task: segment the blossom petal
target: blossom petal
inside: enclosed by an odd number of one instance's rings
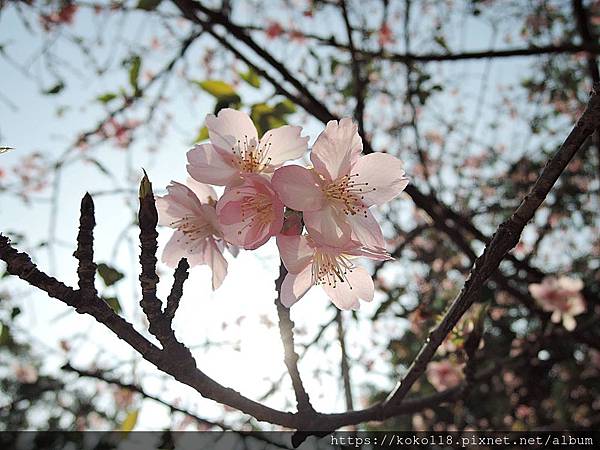
[[[568,314],[563,314],[562,319],[562,323],[565,329],[569,331],[573,331],[576,327],[576,321],[574,317],[572,315]]]
[[[190,267],[207,264],[205,257],[205,248],[207,245],[207,239],[200,239],[194,240],[190,239],[182,232],[180,230],[175,231],[163,250],[161,261],[171,268],[176,268],[181,258],[186,258],[190,266]]]
[[[346,219],[346,215],[337,211],[331,207],[326,207],[317,211],[305,211],[303,214],[305,224],[309,233],[318,243],[335,247],[341,247],[349,241],[351,237],[351,228]]]
[[[312,276],[310,266],[307,266],[304,270],[297,274],[288,273],[283,282],[281,288],[281,296],[280,298],[283,305],[288,308],[301,299],[312,286]]]
[[[270,160],[270,164],[274,166],[279,166],[287,161],[301,158],[308,151],[308,137],[301,137],[300,135],[302,128],[298,126],[292,126],[286,125],[266,132],[260,141],[259,147],[262,149],[268,146],[268,156]]]
[[[319,209],[323,206],[324,197],[322,192],[316,181],[315,176],[312,172],[305,168],[297,165],[289,165],[276,170],[272,178],[272,183],[273,187],[285,205],[297,211],[314,211]]]
[[[558,280],[558,285],[563,289],[573,292],[577,292],[582,290],[584,286],[582,279],[568,277],[566,276],[561,276]]]
[[[402,161],[391,155],[383,153],[373,153],[359,158],[353,166],[351,170],[351,174],[356,176],[353,180],[356,185],[361,185],[362,193],[361,198],[365,206],[380,205],[391,200],[400,194],[406,187],[409,181],[404,175],[403,165]]]
[[[385,250],[385,240],[380,226],[370,210],[367,209],[363,214],[359,213],[347,216],[347,220],[352,229],[352,239],[359,242],[368,249],[377,250]]]
[[[369,302],[373,300],[374,294],[374,283],[368,271],[362,267],[357,267],[347,273],[347,281],[339,282],[334,285],[324,284],[323,287],[326,293],[328,294],[335,306],[342,310],[355,309],[360,309],[359,298]]]
[[[159,215],[159,224],[165,226],[171,226],[174,221],[180,218],[193,214],[200,214],[201,204],[195,193],[185,185],[174,181],[167,187],[167,195],[156,198],[156,204]]]
[[[217,116],[211,114],[206,116],[206,125],[208,129],[210,141],[215,146],[223,150],[230,152],[237,147],[238,141],[242,144],[247,143],[258,143],[258,138],[257,131],[249,116],[246,113],[229,108],[225,108],[220,110]]]
[[[283,225],[284,206],[267,180],[259,176],[248,176],[243,185],[227,189],[217,203],[216,210],[225,240],[230,243],[248,249],[255,249],[262,245],[271,237],[279,233]]]
[[[198,182],[224,186],[225,185],[233,184],[235,180],[239,177],[239,170],[224,159],[222,155],[210,144],[201,144],[196,146],[187,153],[188,164],[187,169],[190,176]]]
[[[227,273],[228,263],[224,257],[221,251],[217,248],[216,244],[213,239],[212,242],[207,247],[207,255],[206,259],[208,264],[211,268],[212,272],[212,289],[214,290],[218,289],[221,285]]]
[[[362,150],[362,140],[358,133],[358,126],[349,118],[345,118],[338,121],[329,121],[326,128],[319,136],[313,146],[310,158],[315,168],[320,174],[329,176],[329,180],[334,180],[341,176],[348,174],[349,170],[360,154]]]
[[[192,190],[201,203],[209,203],[210,200],[217,201],[218,197],[213,187],[207,184],[198,182],[189,176],[186,181],[186,185]]]
[[[292,236],[278,235],[276,238],[280,256],[287,270],[291,273],[299,273],[309,265],[314,255],[314,250],[308,243],[307,236]]]

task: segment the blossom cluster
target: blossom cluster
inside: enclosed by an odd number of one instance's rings
[[[275,236],[282,261],[288,272],[281,286],[281,302],[288,307],[300,300],[313,285],[320,285],[339,309],[358,309],[360,300],[372,301],[374,293],[374,284],[367,270],[356,264],[356,258],[364,257],[376,260],[390,259],[381,229],[370,208],[387,202],[400,194],[408,183],[401,161],[392,155],[381,153],[362,155],[362,140],[353,121],[348,118],[330,122],[316,140],[310,152],[311,167],[285,163],[303,158],[308,153],[308,137],[301,136],[301,127],[287,125],[268,131],[259,139],[256,128],[247,114],[231,109],[222,109],[217,116],[210,115],[205,119],[210,142],[197,145],[187,153],[189,178],[186,185],[174,182],[169,185],[167,195],[157,198],[160,223],[176,230],[163,252],[163,261],[173,267],[184,256],[191,265],[206,264],[213,269],[213,290],[220,286],[227,272],[227,261],[222,255],[226,249],[235,255],[239,248],[251,250],[259,247]],[[211,185],[225,187],[219,199]]]
[[[557,323],[561,323],[567,330],[572,331],[576,326],[575,316],[586,312],[586,305],[583,296],[581,292],[584,286],[581,279],[564,276],[558,277],[550,276],[544,278],[540,284],[535,283],[529,285],[529,290],[532,296],[542,308],[545,311],[552,313],[551,318],[552,322]]]

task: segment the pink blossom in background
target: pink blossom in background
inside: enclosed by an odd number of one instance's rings
[[[35,383],[38,379],[38,371],[33,365],[28,364],[16,363],[12,368],[16,379],[21,383],[27,384],[31,384]]]
[[[307,150],[308,137],[300,137],[301,127],[287,125],[266,132],[259,141],[257,131],[249,116],[242,112],[227,108],[220,111],[217,116],[209,115],[205,118],[211,143],[199,144],[187,153],[188,163],[187,169],[190,175],[199,182],[222,186],[234,186],[242,183],[245,176],[249,174],[263,174],[269,176],[286,161],[297,159],[304,155]]]
[[[263,177],[250,175],[245,178],[243,184],[235,187],[228,188],[217,203],[217,213],[221,228],[226,241],[245,249],[255,249],[264,244],[268,239],[281,231],[284,219],[284,206],[271,186],[269,181]]]
[[[181,258],[186,258],[190,266],[201,265],[208,265],[212,271],[212,284],[213,290],[217,289],[222,283],[227,273],[228,264],[222,253],[227,246],[223,239],[223,235],[217,217],[215,207],[217,197],[212,187],[188,179],[186,185],[173,181],[167,188],[168,194],[162,197],[157,197],[156,202],[159,215],[159,224],[174,228],[176,231],[166,245],[162,255],[162,261],[170,267],[176,267]],[[236,255],[237,249],[229,248],[230,252]]]
[[[538,303],[545,311],[552,312],[551,320],[555,323],[562,323],[565,328],[570,331],[576,327],[576,322],[574,317],[586,311],[586,306],[581,291],[583,288],[583,283],[580,279],[563,276],[558,278],[550,276],[543,279],[541,284],[530,284],[529,289],[530,293]]]
[[[462,365],[448,359],[444,359],[446,360],[430,362],[426,370],[427,379],[437,391],[441,391],[453,388],[459,385],[463,379]]]
[[[304,222],[311,235],[333,246],[340,246],[353,239],[372,249],[385,249],[385,244],[381,228],[369,209],[372,205],[380,205],[399,195],[409,182],[404,176],[403,163],[398,159],[386,153],[377,153],[361,156],[362,142],[357,130],[357,126],[348,117],[339,121],[330,121],[324,131],[315,142],[310,157],[315,168],[309,169],[295,165],[286,166],[277,170],[273,176],[273,186],[286,206],[303,212]]]
[[[284,306],[289,307],[301,299],[312,286],[320,285],[338,308],[343,310],[360,308],[359,299],[369,302],[373,300],[374,292],[373,280],[367,270],[354,264],[352,260],[357,257],[362,256],[374,259],[384,260],[390,258],[386,252],[374,253],[366,249],[359,243],[355,241],[349,241],[342,247],[333,247],[319,242],[307,235],[299,236],[286,236],[281,234],[276,238],[281,258],[288,272],[282,284],[281,291],[281,301]]]

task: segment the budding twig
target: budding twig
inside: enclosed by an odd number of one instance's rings
[[[79,232],[77,238],[77,249],[73,255],[78,259],[79,263],[77,271],[79,278],[78,285],[82,296],[85,301],[92,301],[97,295],[97,291],[95,285],[96,265],[93,260],[94,255],[93,248],[93,230],[95,226],[94,205],[93,200],[89,193],[86,193],[81,202],[80,215],[80,223]]]

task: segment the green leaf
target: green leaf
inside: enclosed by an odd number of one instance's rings
[[[434,37],[434,41],[444,49],[444,50],[449,51],[446,41],[444,37],[440,35],[438,35]]]
[[[7,346],[12,344],[13,342],[12,336],[10,332],[10,330],[5,324],[1,323],[0,324],[0,346]]]
[[[253,70],[250,67],[247,72],[243,73],[241,72],[239,73],[240,77],[250,85],[255,88],[259,88],[261,83],[259,75]]]
[[[199,87],[216,98],[219,102],[236,103],[240,103],[241,99],[233,87],[229,84],[223,81],[219,80],[209,80],[205,81],[194,81]]]
[[[134,91],[134,96],[139,97],[141,94],[139,88],[138,81],[142,63],[140,55],[133,55],[128,62],[129,68],[129,80],[130,84]]]
[[[15,319],[21,313],[21,309],[18,307],[13,307],[11,311],[11,316],[10,314],[11,319]]]
[[[161,4],[162,0],[139,0],[137,5],[136,8],[141,10],[150,11],[154,10]]]
[[[118,97],[117,94],[109,92],[108,92],[97,97],[97,100],[102,103],[105,104],[109,103],[110,102]]]
[[[260,135],[264,134],[268,130],[287,125],[287,118],[286,116],[296,111],[295,105],[291,102],[287,100],[278,103],[274,106],[271,106],[265,103],[258,103],[252,106],[250,115]]]
[[[122,308],[118,299],[119,298],[113,297],[103,297],[103,299],[118,315],[122,310]]]
[[[112,267],[104,263],[100,263],[97,267],[98,274],[102,279],[107,287],[111,286],[113,285],[124,277],[123,273]]]
[[[193,142],[193,143],[197,143],[208,139],[209,137],[208,132],[208,128],[205,126],[203,126],[199,131]]]
[[[61,81],[56,84],[50,88],[44,91],[43,92],[44,95],[55,95],[59,93],[65,88],[65,84]]]
[[[296,112],[296,107],[294,103],[288,99],[286,99],[282,101],[275,105],[274,110],[277,114],[286,115],[291,114]]]
[[[125,419],[121,424],[119,428],[121,432],[128,432],[132,431],[135,426],[137,422],[139,410],[135,410],[128,412],[128,413]]]

